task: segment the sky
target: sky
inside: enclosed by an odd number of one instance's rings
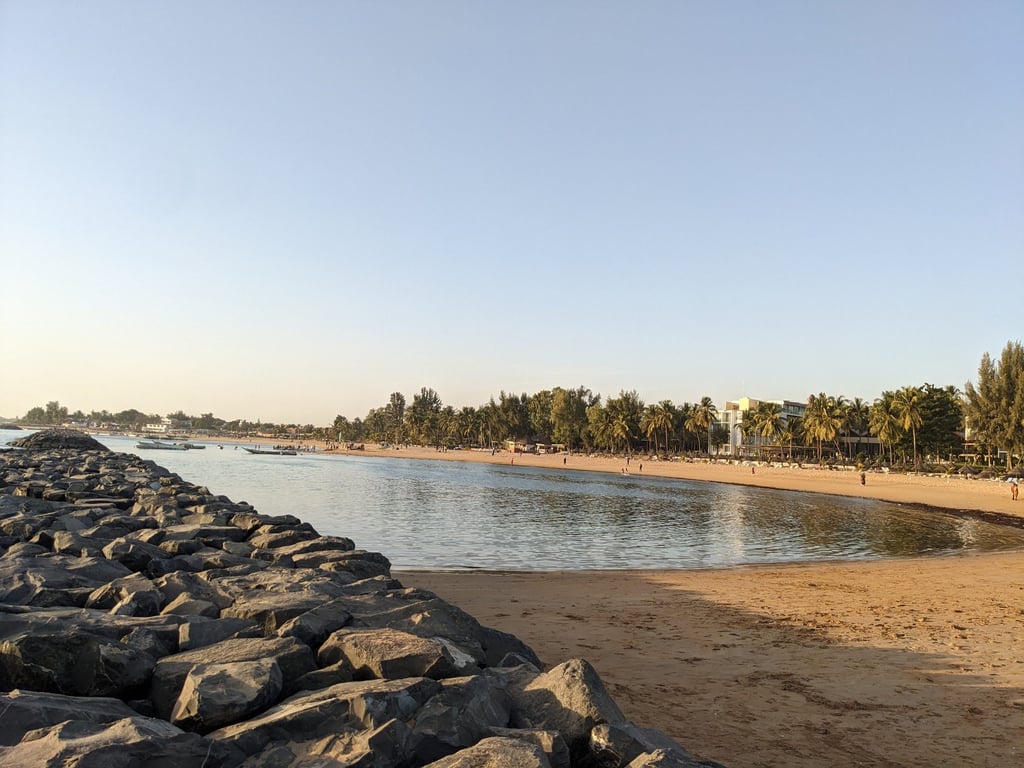
[[[811,392],[873,400],[886,390],[925,383],[960,386],[976,378],[979,360],[1024,335],[1024,3],[991,1],[731,2],[189,2],[0,0],[0,416],[15,417],[55,399],[72,410],[212,413],[222,418],[325,425],[430,387],[454,407],[481,405],[500,393],[583,386],[606,396],[633,389],[647,402],[740,398],[805,400]]]

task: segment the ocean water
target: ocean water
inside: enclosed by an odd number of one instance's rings
[[[767,563],[885,558],[1024,548],[1024,531],[947,513],[871,500],[690,481],[498,465],[344,455],[258,456],[228,444],[207,443],[207,449],[188,452],[136,450],[136,439],[99,436],[99,440],[114,450],[137,453],[218,494],[249,502],[265,514],[294,514],[323,533],[351,537],[359,548],[385,553],[396,569],[496,569],[525,570],[714,568]],[[29,433],[0,430],[0,445]]]

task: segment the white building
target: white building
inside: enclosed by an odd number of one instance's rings
[[[718,448],[718,453],[730,456],[740,456],[755,455],[761,443],[760,436],[752,434],[744,439],[742,425],[745,419],[751,418],[751,414],[761,402],[771,402],[780,406],[782,420],[787,423],[790,419],[802,417],[806,409],[806,404],[794,401],[782,400],[760,401],[746,396],[735,401],[727,401],[723,409],[719,412],[717,425],[727,434],[727,441]]]

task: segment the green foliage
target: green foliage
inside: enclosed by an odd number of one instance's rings
[[[998,363],[994,363],[987,352],[983,355],[979,368],[977,386],[968,381],[965,387],[966,403],[966,416],[973,439],[982,447],[991,450],[1005,450],[1007,455],[1007,472],[1013,468],[1014,455],[1024,455],[1024,347],[1018,342],[1008,342],[1001,355]]]

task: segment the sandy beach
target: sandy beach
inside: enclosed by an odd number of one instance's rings
[[[668,733],[697,755],[731,766],[1009,766],[1024,762],[1024,551],[869,562],[755,567],[713,571],[396,573],[403,584],[432,590],[489,625],[520,636],[550,665],[578,655],[591,661],[630,720]],[[871,497],[992,514],[1019,516],[1006,484],[991,481],[870,473],[862,487],[858,473],[716,464],[644,461],[642,474]],[[615,459],[516,455],[516,464],[620,472],[625,462]],[[387,456],[511,462],[511,455],[406,449]],[[640,474],[639,461],[632,460],[629,473]]]

